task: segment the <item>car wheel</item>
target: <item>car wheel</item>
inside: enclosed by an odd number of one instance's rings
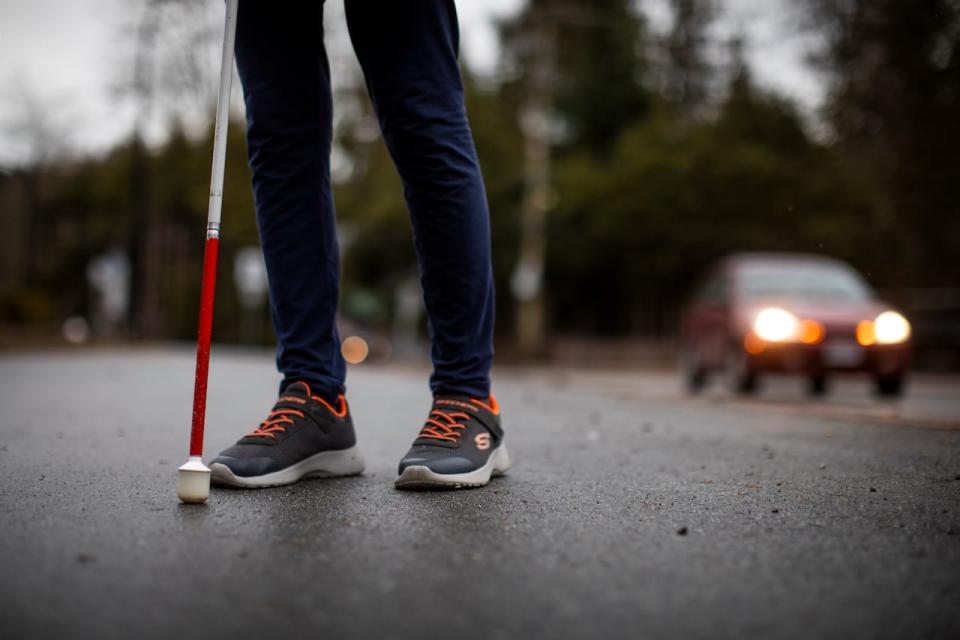
[[[733,344],[729,349],[725,367],[726,385],[731,392],[743,395],[749,395],[755,393],[758,387],[758,379],[757,372],[751,367],[747,354],[742,351],[738,344]]]
[[[826,394],[828,389],[827,378],[823,375],[813,375],[808,380],[808,393],[813,396],[822,396]]]
[[[680,356],[680,367],[686,389],[690,394],[695,394],[701,391],[706,385],[708,378],[706,369],[695,347],[688,346],[681,349]]]
[[[877,394],[882,397],[889,398],[895,398],[902,395],[904,386],[904,380],[902,375],[894,376],[883,376],[875,378],[875,386]]]

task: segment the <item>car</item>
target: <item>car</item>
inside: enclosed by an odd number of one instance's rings
[[[710,269],[681,316],[679,336],[681,367],[688,389],[693,393],[703,388],[711,376],[721,374],[734,392],[748,394],[756,391],[760,375],[769,372],[793,372],[807,377],[809,393],[819,395],[827,392],[830,373],[862,371],[872,376],[877,394],[892,398],[902,394],[910,353],[910,323],[902,314],[883,301],[857,271],[841,260],[819,255],[778,253],[742,253],[729,256]]]

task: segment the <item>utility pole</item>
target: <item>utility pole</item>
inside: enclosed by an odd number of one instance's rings
[[[527,84],[528,92],[520,116],[521,130],[524,136],[524,198],[521,216],[521,233],[519,258],[511,278],[511,291],[517,303],[516,332],[516,344],[521,354],[527,357],[537,357],[545,352],[545,332],[544,276],[546,237],[546,216],[551,204],[550,178],[551,128],[551,96],[554,47],[554,33],[541,4],[533,6],[531,18],[531,73]]]

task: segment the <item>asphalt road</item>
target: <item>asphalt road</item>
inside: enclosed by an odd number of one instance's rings
[[[170,349],[3,355],[0,369],[0,638],[43,637],[124,638],[364,637],[375,638],[960,638],[960,433],[948,399],[960,395],[960,384],[934,393],[937,419],[922,424],[871,417],[869,404],[832,414],[793,396],[766,395],[755,401],[687,400],[676,394],[642,392],[666,384],[662,377],[634,374],[568,375],[561,371],[499,371],[495,379],[515,468],[485,489],[443,493],[401,493],[392,488],[395,465],[424,419],[429,402],[422,369],[361,367],[351,370],[348,391],[369,471],[360,478],[313,481],[262,492],[214,490],[207,506],[180,506],[174,494],[175,469],[185,458],[192,386],[192,352]],[[277,378],[268,355],[214,350],[207,447],[211,455],[251,428],[272,405]],[[912,390],[921,398],[929,391],[919,382]]]

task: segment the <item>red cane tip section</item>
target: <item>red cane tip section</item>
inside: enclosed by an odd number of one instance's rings
[[[218,249],[218,238],[214,237],[206,240],[203,265],[203,273],[199,319],[194,399],[189,456],[202,456],[209,362],[216,277],[216,268]]]

